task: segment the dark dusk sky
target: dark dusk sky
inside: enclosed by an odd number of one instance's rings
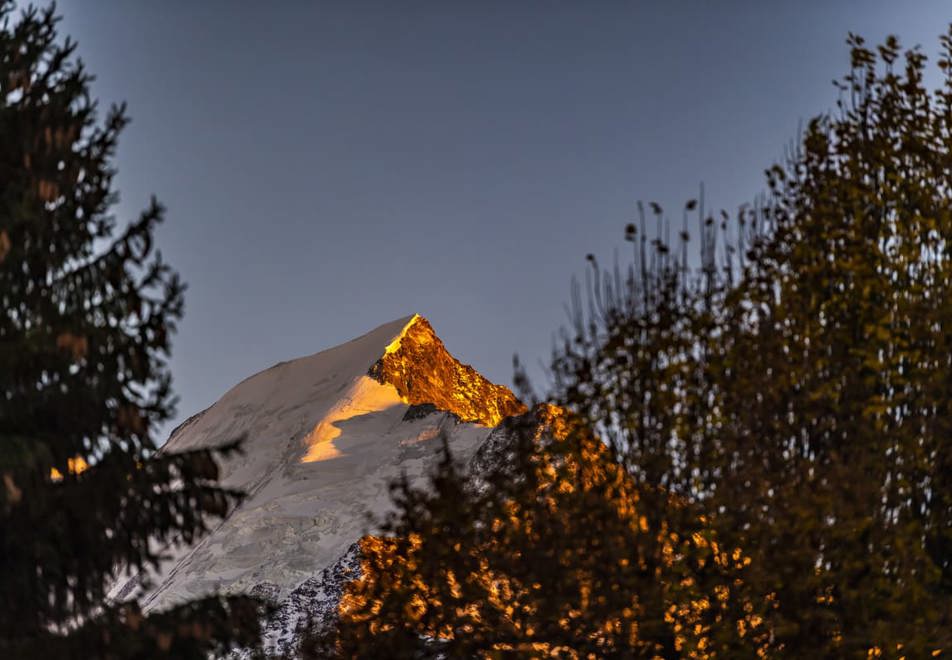
[[[186,314],[175,341],[172,362],[181,419],[215,402],[232,384],[274,363],[335,345],[414,311],[427,316],[452,353],[497,382],[511,383],[513,352],[534,364],[548,354],[553,332],[563,323],[569,278],[583,269],[586,252],[610,261],[638,200],[657,201],[679,218],[681,205],[704,183],[709,205],[731,209],[762,191],[763,170],[779,157],[802,123],[836,103],[831,80],[845,72],[849,30],[877,42],[889,32],[932,55],[952,15],[949,2],[876,0],[580,2],[305,2],[62,0],[62,32],[76,38],[102,105],[126,99],[133,122],[124,134],[118,158],[119,219],[133,218],[154,193],[169,209],[158,238],[162,252],[188,283]]]

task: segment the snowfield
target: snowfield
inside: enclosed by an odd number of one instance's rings
[[[411,332],[415,352],[400,364],[401,391],[432,376],[426,372],[430,363],[452,364],[451,371],[472,370],[450,356],[423,317],[413,316],[390,322],[354,340],[310,356],[280,363],[239,383],[208,409],[176,428],[163,452],[221,445],[244,435],[244,452],[222,463],[222,485],[245,491],[248,496],[237,509],[195,545],[171,550],[172,557],[149,580],[153,586],[140,601],[147,610],[162,608],[214,592],[261,594],[281,604],[277,619],[269,625],[270,650],[285,650],[292,640],[294,627],[309,613],[325,619],[335,608],[346,576],[356,568],[355,544],[391,507],[388,485],[402,473],[419,482],[437,457],[441,434],[446,433],[456,458],[468,460],[494,429],[479,423],[462,423],[452,410],[439,410],[401,396],[394,384],[369,376],[371,368],[387,354],[398,360],[402,340]],[[478,384],[470,380],[449,393],[448,401],[471,399],[487,392],[512,394],[477,375]],[[141,593],[140,578],[134,577],[115,586],[112,596],[122,598]]]

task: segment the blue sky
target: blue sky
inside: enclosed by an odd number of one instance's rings
[[[119,218],[133,218],[154,193],[169,209],[157,240],[165,256],[187,281],[186,316],[176,337],[172,362],[181,419],[211,404],[234,383],[274,363],[338,344],[390,320],[416,312],[426,315],[452,352],[498,382],[511,382],[513,352],[532,364],[547,356],[553,332],[563,323],[570,276],[582,271],[587,252],[610,260],[639,199],[677,210],[704,183],[709,204],[732,209],[763,189],[763,173],[795,136],[799,125],[836,103],[832,80],[845,72],[849,30],[876,42],[890,32],[932,54],[952,15],[945,2],[828,1],[484,2],[136,2],[68,0],[59,3],[63,32],[79,40],[79,53],[97,78],[93,89],[103,104],[126,99],[133,122],[123,137],[118,158]]]

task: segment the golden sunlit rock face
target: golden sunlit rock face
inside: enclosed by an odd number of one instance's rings
[[[369,369],[369,375],[377,381],[394,386],[402,398],[410,404],[433,404],[439,409],[454,413],[463,421],[495,426],[507,417],[525,412],[526,408],[506,387],[491,383],[470,366],[461,363],[450,355],[425,318],[416,315],[409,323],[401,335],[388,346],[384,355]]]

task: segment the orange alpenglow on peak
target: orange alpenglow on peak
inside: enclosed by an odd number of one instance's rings
[[[464,422],[472,422],[494,427],[507,417],[524,413],[527,408],[504,386],[493,384],[470,366],[459,362],[448,352],[428,321],[420,315],[414,315],[398,337],[386,347],[384,354],[369,370],[369,376],[382,383],[388,383],[395,387],[402,399],[411,404],[433,404],[436,408],[453,413]]]

